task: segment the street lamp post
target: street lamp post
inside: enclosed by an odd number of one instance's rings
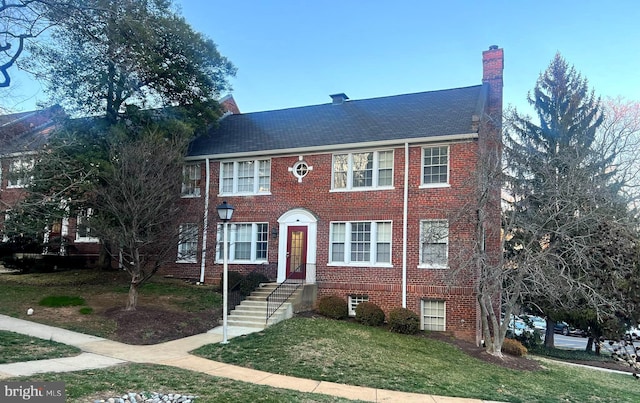
[[[228,240],[228,229],[227,231],[228,222],[232,217],[234,208],[225,201],[221,205],[217,206],[217,209],[220,220],[223,221],[223,337],[222,344],[228,344]]]

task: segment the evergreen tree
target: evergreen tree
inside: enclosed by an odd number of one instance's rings
[[[615,289],[622,272],[633,270],[626,249],[616,247],[614,234],[625,231],[630,225],[625,202],[620,196],[620,184],[615,181],[612,162],[616,156],[603,153],[597,146],[596,137],[603,120],[599,99],[589,90],[587,81],[557,53],[548,68],[539,78],[529,101],[535,109],[539,123],[514,112],[505,140],[505,154],[508,167],[508,186],[512,199],[507,214],[511,226],[508,253],[511,266],[529,274],[522,276],[524,283],[523,303],[547,316],[546,345],[553,345],[553,325],[559,312],[590,307],[599,315],[615,313],[619,301],[611,300],[611,290]],[[622,262],[622,266],[609,264],[613,261]],[[600,253],[606,245],[606,253]]]

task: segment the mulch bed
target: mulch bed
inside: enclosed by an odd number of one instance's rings
[[[135,311],[125,311],[121,308],[115,308],[105,311],[105,316],[116,321],[117,325],[115,340],[123,343],[137,345],[151,345],[207,332],[207,331],[219,325],[219,313],[212,310],[195,313],[179,312],[157,309],[152,307],[139,305]]]

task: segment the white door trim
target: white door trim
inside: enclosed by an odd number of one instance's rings
[[[316,278],[317,229],[317,218],[311,211],[301,208],[297,208],[288,211],[281,215],[278,220],[279,225],[278,264],[277,282],[280,283],[286,279],[286,262],[288,226],[303,226],[307,227],[307,265],[305,282],[309,284],[315,284]]]

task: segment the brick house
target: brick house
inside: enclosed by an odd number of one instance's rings
[[[182,191],[185,210],[203,212],[185,219],[180,228],[191,236],[179,244],[176,262],[163,270],[167,274],[217,283],[222,270],[220,225],[215,207],[224,201],[236,207],[230,227],[229,269],[246,273],[265,265],[276,265],[278,282],[291,275],[304,279],[305,283],[317,287],[318,296],[334,294],[346,298],[352,311],[359,301],[375,302],[386,311],[403,305],[419,314],[423,329],[449,332],[460,338],[480,342],[479,310],[474,291],[475,270],[471,258],[478,244],[499,260],[499,188],[491,189],[492,208],[478,233],[478,171],[489,157],[482,154],[488,149],[499,150],[502,107],[503,50],[493,46],[483,53],[483,77],[481,85],[361,100],[349,100],[345,94],[331,95],[332,103],[245,114],[240,114],[231,97],[222,102],[233,107],[208,134],[194,140],[189,150]]]
[[[29,168],[33,166],[37,151],[47,143],[50,135],[54,132],[57,125],[57,118],[65,114],[59,106],[53,106],[42,110],[4,115],[0,116],[0,240],[8,241],[4,225],[5,221],[18,201],[22,200],[25,195],[25,187],[29,181]],[[88,258],[90,262],[97,260],[101,247],[98,239],[90,235],[90,228],[86,225],[87,215],[91,213],[90,209],[80,211],[77,216],[65,218],[60,222],[53,222],[44,234],[44,245],[41,249],[43,255],[61,256],[74,255]]]

